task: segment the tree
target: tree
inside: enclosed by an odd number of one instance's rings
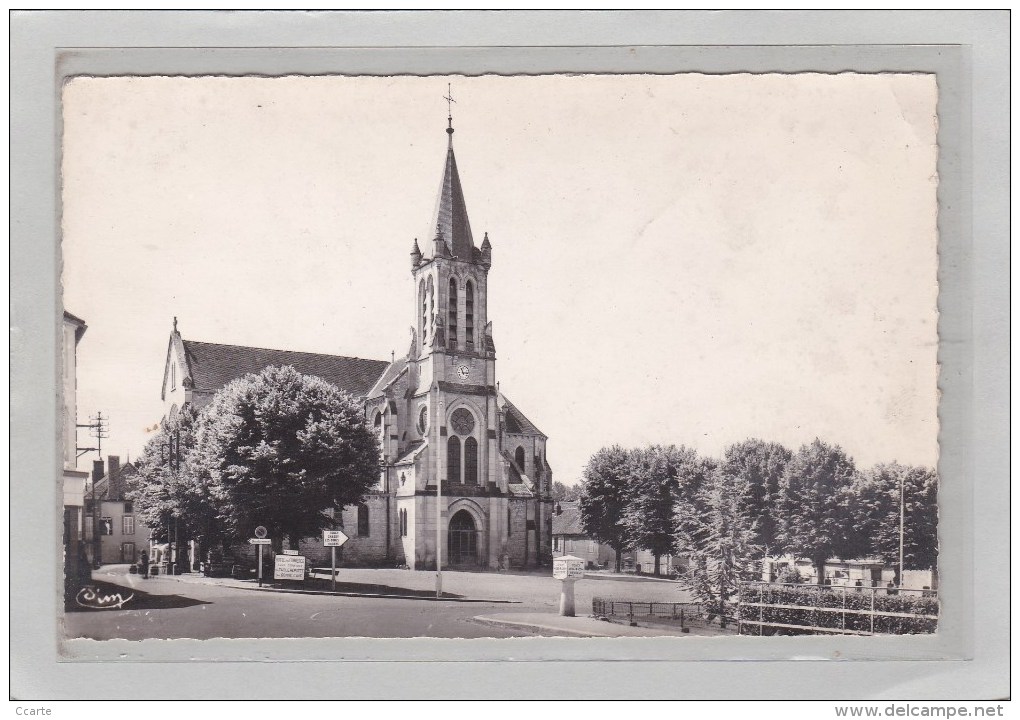
[[[631,451],[630,464],[629,498],[623,520],[630,542],[636,547],[647,549],[654,555],[653,575],[659,576],[661,555],[670,553],[674,547],[677,528],[675,508],[682,481],[686,490],[700,482],[698,473],[699,459],[695,452],[687,448],[672,446],[665,447],[657,445]]]
[[[755,544],[758,532],[747,510],[748,501],[753,495],[749,482],[743,477],[726,472],[723,468],[717,468],[710,473],[693,498],[680,498],[677,507],[677,520],[676,547],[688,556],[688,567],[680,576],[680,582],[708,607],[709,616],[718,615],[722,627],[726,626],[726,608],[737,593],[739,581],[754,578],[756,562],[762,551],[761,547]]]
[[[379,480],[380,458],[376,435],[366,427],[362,407],[353,397],[317,377],[305,376],[289,367],[274,367],[236,379],[220,390],[199,418],[193,459],[196,471],[207,484],[224,530],[235,539],[249,537],[255,526],[264,525],[274,540],[274,550],[281,551],[284,536],[296,548],[300,540],[337,525],[331,513],[358,502],[366,491]]]
[[[154,533],[156,537],[170,540],[172,527],[180,541],[204,537],[208,543],[218,537],[215,509],[207,487],[197,481],[191,463],[191,456],[195,441],[197,412],[189,405],[162,423],[155,435],[150,438],[136,464],[138,473],[130,482],[128,495],[135,505],[135,512]]]
[[[749,439],[730,446],[725,450],[722,467],[726,473],[745,479],[748,483],[749,499],[747,507],[751,519],[757,528],[755,543],[763,548],[763,554],[768,554],[769,550],[775,547],[778,528],[777,507],[780,485],[786,468],[792,457],[791,451],[780,444],[757,439]]]
[[[552,488],[552,499],[559,502],[570,502],[579,500],[581,489],[579,485],[567,485],[558,481],[554,481]]]
[[[862,532],[852,514],[854,490],[857,472],[853,462],[839,446],[831,446],[816,438],[811,444],[802,446],[787,465],[780,486],[779,499],[780,521],[777,539],[788,552],[811,559],[816,571],[818,584],[825,584],[825,562],[832,556],[850,558],[867,551]]]
[[[591,457],[585,468],[579,503],[579,514],[583,530],[592,539],[610,546],[616,553],[616,571],[620,572],[622,565],[622,553],[629,545],[628,533],[624,518],[630,495],[631,453],[617,445],[599,450]]]
[[[868,552],[881,556],[886,562],[899,568],[900,532],[900,492],[902,483],[904,512],[903,525],[903,551],[904,569],[922,569],[937,568],[938,548],[937,524],[938,520],[938,476],[933,469],[889,463],[875,465],[860,480],[856,490],[856,498],[865,515],[862,519],[863,533],[868,540]]]

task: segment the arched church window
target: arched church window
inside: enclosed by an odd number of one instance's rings
[[[399,513],[399,519],[400,537],[406,537],[407,535],[408,524],[407,523],[407,513],[406,509],[401,509]]]
[[[449,438],[448,443],[447,468],[449,482],[461,483],[461,443],[460,438],[454,435]]]
[[[457,309],[458,297],[456,279],[451,278],[449,283],[448,314],[448,327],[449,325],[448,346],[452,349],[457,348],[458,326],[458,320]]]
[[[420,410],[418,420],[418,430],[420,435],[424,436],[428,429],[428,406],[423,405]]]
[[[521,473],[525,473],[525,453],[523,447],[519,446],[516,450],[515,455],[515,462],[518,468]]]
[[[363,503],[359,503],[357,510],[357,532],[359,537],[365,537],[369,535],[369,509],[367,505]]]
[[[427,280],[427,284],[426,293],[428,302],[427,315],[427,321],[429,328],[430,335],[435,336],[435,312],[434,289],[433,280],[431,276]]]
[[[465,340],[467,349],[473,349],[474,345],[474,288],[473,283],[469,280],[466,285],[465,310]]]
[[[428,303],[426,285],[425,280],[422,280],[420,284],[421,314],[421,339],[423,348],[427,345],[428,323]]]
[[[464,443],[464,457],[465,477],[464,482],[467,484],[478,484],[478,444],[474,437],[468,437]]]

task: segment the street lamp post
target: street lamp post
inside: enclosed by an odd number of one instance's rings
[[[904,524],[905,514],[904,491],[904,473],[900,472],[900,516],[899,539],[899,586],[902,587],[904,576]]]

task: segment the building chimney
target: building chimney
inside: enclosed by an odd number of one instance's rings
[[[108,460],[109,468],[108,499],[113,500],[119,500],[123,499],[124,491],[121,480],[120,463],[119,456],[109,455]]]
[[[92,480],[93,486],[103,477],[104,473],[104,461],[101,459],[97,460],[94,460],[93,463]]]

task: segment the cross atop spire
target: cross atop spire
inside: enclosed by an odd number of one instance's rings
[[[444,97],[448,105],[448,127],[446,131],[450,136],[450,140],[452,143],[452,135],[454,131],[452,127],[452,104],[456,102],[452,95],[451,83],[448,83],[448,93]]]

